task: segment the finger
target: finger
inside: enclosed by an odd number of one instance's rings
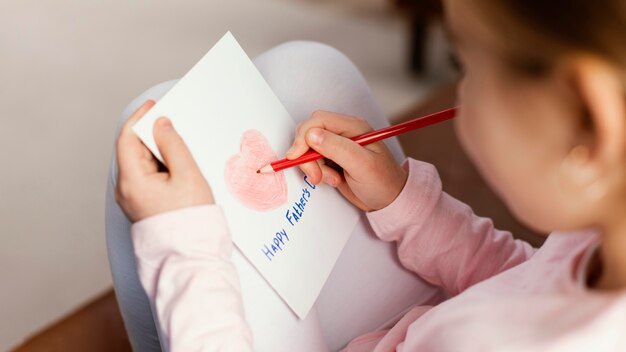
[[[123,135],[131,133],[133,125],[141,119],[145,114],[148,111],[156,104],[153,100],[148,100],[142,104],[127,120],[123,126],[119,135]]]
[[[311,128],[306,136],[307,143],[315,150],[327,158],[332,160],[347,172],[353,176],[363,172],[367,172],[367,165],[371,165],[374,161],[372,152],[350,139],[319,128]]]
[[[119,175],[132,176],[149,172],[154,168],[150,150],[149,151],[138,137],[131,129],[134,124],[154,105],[154,101],[148,100],[130,116],[122,128],[118,137],[116,145],[118,171]]]
[[[181,137],[177,132],[169,119],[164,117],[161,117],[155,121],[153,131],[155,143],[164,160],[165,165],[168,169],[172,177],[183,176],[188,175],[191,170],[195,170],[197,166],[187,146]]]
[[[157,161],[145,145],[144,146],[137,136],[128,136],[118,140],[116,151],[117,155],[118,172],[118,176],[129,177],[135,177],[139,175],[143,175],[153,173],[158,171],[158,166]]]
[[[360,209],[367,212],[373,210],[357,197],[349,186],[347,182],[343,181],[336,187],[339,192],[350,202]]]
[[[322,171],[320,167],[321,163],[319,162],[323,159],[319,159],[321,160],[314,161],[299,165],[300,169],[306,174],[310,182],[316,185],[322,182]]]
[[[320,167],[322,174],[322,181],[327,184],[333,187],[337,187],[343,180],[343,178],[338,171],[327,165],[320,165]]]
[[[311,117],[300,124],[297,129],[293,145],[286,155],[287,159],[294,159],[298,157],[308,150],[309,145],[307,145],[305,137],[308,130],[312,128],[323,128],[336,134],[351,138],[368,132],[373,131],[365,119],[324,111],[315,111]]]

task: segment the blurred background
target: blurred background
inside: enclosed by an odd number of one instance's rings
[[[155,84],[182,76],[229,29],[251,57],[288,40],[313,40],[330,44],[346,54],[364,74],[377,100],[392,122],[453,105],[455,73],[450,64],[447,46],[437,19],[438,5],[434,0],[186,0],[177,2],[148,0],[0,0],[0,143],[0,287],[0,350],[43,351],[60,350],[129,350],[113,293],[105,246],[104,211],[106,181],[116,123],[123,108],[136,96]],[[447,190],[462,196],[466,193],[465,180],[478,177],[459,152],[448,124],[421,133],[420,143],[403,140],[407,154],[425,159],[445,159],[442,177],[459,186]],[[443,136],[451,141],[444,153],[433,153],[429,145]],[[478,192],[479,206],[495,199],[491,194]]]

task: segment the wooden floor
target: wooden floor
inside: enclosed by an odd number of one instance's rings
[[[70,352],[74,351],[105,352],[121,352],[132,351],[124,327],[113,290],[112,289],[101,296],[97,298],[63,320],[34,336],[14,351],[19,352]]]
[[[491,217],[498,228],[511,230],[516,237],[523,239],[536,246],[543,242],[543,237],[525,227],[513,218],[504,205],[486,185],[461,148],[455,137],[452,122],[449,121],[401,136],[400,141],[407,155],[436,165],[447,192],[470,205],[478,215]],[[30,339],[14,351],[25,352],[44,351],[48,352],[89,351],[93,352],[106,351],[131,351],[113,291],[111,290],[66,318]],[[438,111],[454,105],[454,87],[446,87],[436,92],[425,104],[421,104],[394,121],[400,121]]]

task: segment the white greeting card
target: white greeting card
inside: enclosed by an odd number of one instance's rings
[[[282,158],[293,140],[296,124],[229,31],[132,129],[158,159],[163,161],[153,140],[153,123],[158,117],[167,116],[186,143],[203,174],[211,186],[216,202],[223,208],[234,243],[296,314],[301,319],[305,317],[314,303],[358,220],[358,211],[334,189],[325,185],[312,185],[297,167],[274,174],[257,174],[256,170],[270,162]]]

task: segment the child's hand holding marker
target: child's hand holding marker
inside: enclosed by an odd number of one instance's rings
[[[357,207],[365,211],[371,211],[381,209],[390,204],[398,195],[406,183],[407,176],[405,171],[397,163],[384,143],[378,142],[362,146],[350,139],[373,130],[364,119],[323,111],[316,111],[305,121],[298,126],[293,145],[286,154],[286,159],[294,159],[299,157],[311,148],[340,166],[343,170],[336,170],[325,164],[323,159],[303,164],[299,166],[302,170],[314,184],[324,182],[338,189],[344,197]]]

